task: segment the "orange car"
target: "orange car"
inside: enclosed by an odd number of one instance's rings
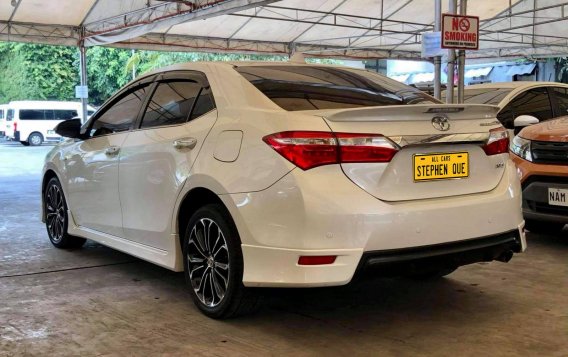
[[[563,117],[558,119],[541,123],[536,125],[524,128],[512,141],[510,146],[511,156],[516,165],[521,180],[523,191],[523,212],[526,222],[526,227],[529,231],[541,233],[559,233],[568,222],[568,117]]]

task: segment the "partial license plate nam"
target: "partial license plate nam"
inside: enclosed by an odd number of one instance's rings
[[[564,206],[568,206],[568,189],[550,188],[548,188],[548,201],[549,205]]]
[[[424,181],[450,179],[461,178],[465,178],[469,177],[469,152],[458,152],[456,153],[443,153],[417,154],[413,156],[414,178],[415,181]]]

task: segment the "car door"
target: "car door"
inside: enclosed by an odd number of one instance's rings
[[[554,114],[549,94],[546,87],[542,87],[538,88],[533,88],[522,92],[516,95],[499,113],[497,117],[506,128],[511,130],[515,129],[514,124],[514,119],[521,115],[529,115],[535,117],[541,121],[545,121],[554,117]]]
[[[67,193],[70,208],[76,223],[80,226],[123,238],[122,217],[118,187],[119,171],[119,163],[122,145],[136,122],[150,87],[150,83],[140,83],[129,88],[113,98],[86,127],[86,139],[76,143],[65,157]]]
[[[119,174],[120,197],[122,206],[123,222],[125,237],[138,243],[166,250],[171,236],[171,220],[175,203],[182,186],[189,174],[192,165],[206,137],[217,117],[214,102],[209,85],[205,76],[196,72],[183,71],[166,74],[159,78],[153,89],[153,93],[140,120],[139,129],[132,132],[127,138],[122,147]]]

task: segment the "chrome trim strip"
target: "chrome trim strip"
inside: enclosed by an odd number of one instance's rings
[[[389,139],[396,143],[398,146],[402,147],[427,144],[473,143],[476,144],[485,144],[488,140],[490,136],[489,132],[482,132],[478,133],[468,133],[448,134],[426,135],[415,135],[393,136],[389,136]]]

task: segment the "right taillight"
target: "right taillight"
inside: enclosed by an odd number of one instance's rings
[[[379,134],[339,133],[312,131],[287,131],[266,136],[262,139],[281,155],[297,166],[305,170],[324,165],[344,163],[383,162],[390,162],[399,149],[397,145],[387,138]]]
[[[503,127],[490,130],[490,135],[486,144],[482,147],[486,154],[490,156],[490,155],[494,155],[499,154],[508,153],[509,147],[509,135],[507,130]]]
[[[18,131],[17,130],[18,123],[16,122],[13,123],[14,132]]]

